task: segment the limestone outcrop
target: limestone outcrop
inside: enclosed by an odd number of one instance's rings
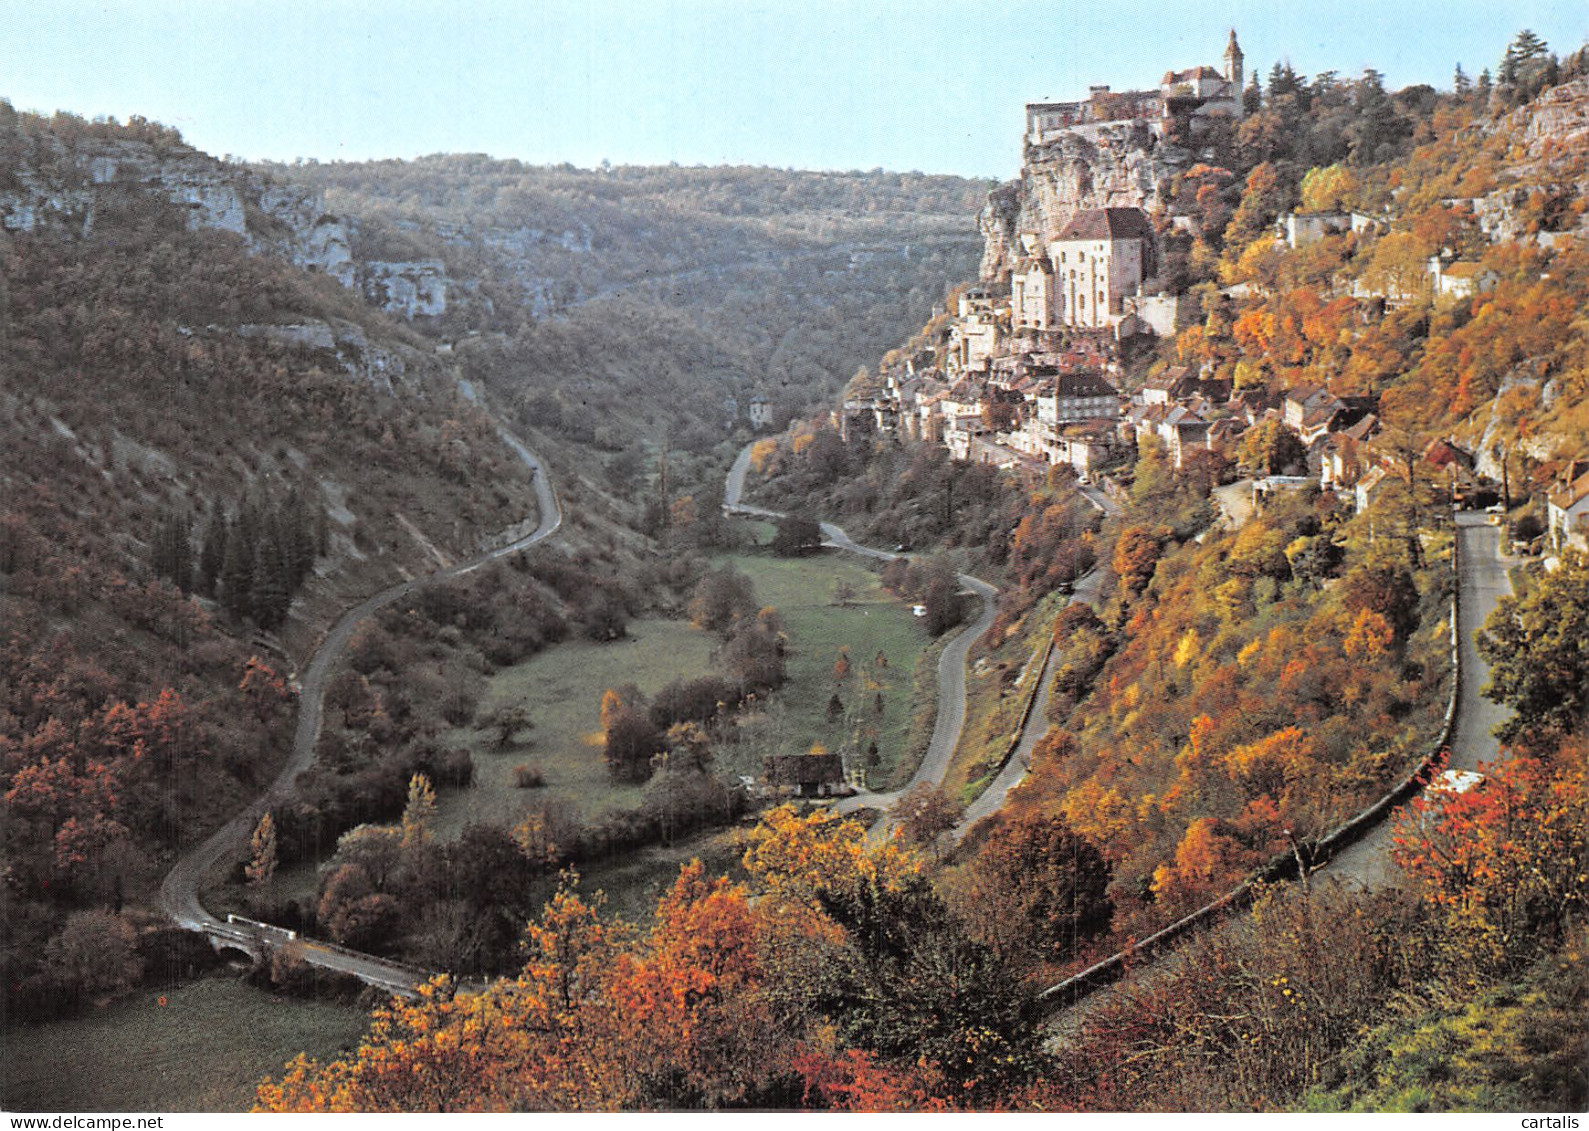
[[[355,273],[346,224],[325,210],[322,193],[304,187],[280,184],[187,147],[89,137],[67,146],[56,140],[37,141],[8,168],[10,185],[0,192],[0,224],[9,230],[26,232],[52,228],[85,234],[92,231],[97,210],[117,196],[136,191],[162,198],[184,211],[189,227],[228,231],[242,238],[253,252],[277,255],[301,267],[327,274],[352,287]]]
[[[1589,200],[1589,78],[1579,78],[1547,90],[1534,101],[1488,124],[1489,132],[1520,140],[1504,170],[1505,186],[1468,202],[1484,232],[1493,240],[1510,241],[1533,237],[1542,244],[1550,243],[1562,230],[1582,229],[1589,214],[1582,205]],[[1540,220],[1537,204],[1541,197],[1549,201],[1552,215],[1542,231],[1534,231]]]
[[[0,226],[19,233],[53,229],[81,235],[92,233],[97,211],[128,193],[143,193],[163,199],[182,210],[191,229],[215,229],[238,235],[253,253],[275,255],[299,267],[330,276],[385,311],[407,319],[438,316],[446,312],[449,289],[455,286],[440,259],[408,262],[360,261],[353,254],[350,224],[327,211],[321,190],[278,181],[248,168],[217,160],[187,147],[89,137],[70,145],[37,143],[8,170],[5,187],[0,187]],[[566,246],[588,245],[589,233],[567,233],[556,237]]]
[[[1138,207],[1152,215],[1167,214],[1173,177],[1191,163],[1191,153],[1156,138],[1145,120],[1124,120],[1090,127],[1086,132],[1064,132],[1041,146],[1027,146],[1020,182],[993,190],[978,220],[985,240],[981,276],[987,283],[1006,279],[1021,254],[1020,234],[1037,233],[1045,243],[1055,237],[1079,210],[1110,207]]]

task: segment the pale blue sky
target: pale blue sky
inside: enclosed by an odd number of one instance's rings
[[[1589,5],[1583,0],[1381,0],[1374,2],[1203,0],[1080,2],[1013,0],[535,0],[438,3],[428,0],[0,0],[0,93],[20,109],[150,117],[177,126],[192,143],[213,153],[273,159],[407,157],[436,152],[482,152],[539,163],[735,163],[834,169],[873,168],[1009,177],[1017,173],[1024,102],[1081,96],[1091,81],[1127,88],[1152,85],[1166,69],[1218,63],[1230,25],[1238,30],[1250,74],[1286,56],[1299,72],[1381,70],[1392,88],[1422,81],[1446,88],[1457,61],[1472,75],[1495,64],[1515,30],[1529,26],[1562,53],[1589,39]]]

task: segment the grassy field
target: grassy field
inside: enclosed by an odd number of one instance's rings
[[[802,560],[743,553],[720,557],[751,577],[758,603],[778,608],[790,636],[789,681],[770,710],[747,713],[742,742],[718,748],[721,772],[759,776],[762,755],[770,751],[803,752],[817,741],[836,751],[860,724],[876,731],[881,763],[873,776],[883,782],[908,740],[911,722],[911,678],[917,659],[930,640],[907,605],[882,589],[872,571],[850,557],[832,552]],[[573,802],[587,818],[640,803],[641,788],[610,783],[598,740],[601,690],[632,682],[651,695],[676,677],[707,674],[716,638],[680,622],[649,617],[629,624],[630,639],[610,644],[567,642],[489,678],[479,713],[510,703],[525,704],[535,725],[514,748],[499,753],[490,734],[467,727],[446,733],[443,740],[470,749],[475,763],[475,783],[470,789],[440,792],[437,835],[453,838],[471,821],[488,820],[512,826],[529,806],[545,798]],[[830,722],[827,709],[835,688],[832,671],[840,647],[848,647],[856,673],[843,691],[845,716]],[[544,770],[547,787],[531,791],[514,787],[514,767],[528,762]],[[834,604],[834,585],[842,580],[855,594],[848,609]],[[886,669],[874,665],[879,652],[888,658]],[[863,687],[859,668],[865,666],[871,681]],[[874,710],[880,693],[884,711]],[[625,886],[616,869],[616,886]]]
[[[503,753],[496,750],[491,734],[465,727],[444,734],[443,741],[470,749],[475,763],[475,784],[469,789],[440,792],[436,830],[444,838],[454,837],[471,821],[492,821],[513,826],[532,803],[549,798],[572,802],[590,819],[609,809],[634,807],[642,795],[638,787],[611,784],[600,744],[600,702],[604,689],[632,682],[651,695],[676,677],[707,674],[715,638],[678,621],[650,618],[630,622],[627,639],[611,643],[576,641],[559,645],[491,677],[481,701],[481,714],[504,704],[525,705],[535,726],[520,736],[520,744]],[[524,762],[541,765],[547,784],[540,790],[516,789],[513,769]]]
[[[724,758],[745,764],[731,766],[736,772],[759,775],[761,755],[772,751],[804,752],[816,741],[835,751],[850,739],[858,725],[876,733],[881,762],[871,777],[884,782],[908,740],[911,721],[911,679],[918,657],[931,641],[907,605],[882,588],[873,572],[853,557],[831,551],[813,557],[790,559],[747,553],[722,558],[751,578],[759,604],[777,607],[790,637],[789,679],[770,710],[747,720],[746,741],[722,752]],[[841,647],[848,649],[853,674],[842,686],[835,682],[833,668]],[[855,592],[848,608],[835,603],[835,586],[842,581]],[[828,719],[830,700],[837,690],[844,710],[836,720]],[[879,653],[888,659],[886,668],[875,664]],[[880,694],[883,708],[880,716],[875,709]]]
[[[198,980],[166,992],[166,1004],[160,1005],[161,990],[144,990],[79,1018],[4,1030],[0,1082],[0,1105],[10,1111],[145,1112],[232,1112],[249,1110],[256,1084],[301,1051],[320,1058],[356,1044],[367,1026],[367,1012],[359,1007],[282,998],[251,987],[234,978],[217,976]]]

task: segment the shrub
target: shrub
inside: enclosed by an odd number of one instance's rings
[[[541,788],[545,786],[544,771],[539,764],[528,763],[516,766],[514,770],[514,783],[516,788],[527,789]]]

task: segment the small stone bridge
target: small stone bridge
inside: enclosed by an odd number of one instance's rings
[[[417,988],[432,976],[429,972],[304,936],[296,931],[229,913],[224,922],[210,919],[200,929],[217,953],[235,952],[255,963],[266,961],[275,952],[289,947],[298,957],[315,966],[351,975],[376,988],[406,997],[417,997]]]

